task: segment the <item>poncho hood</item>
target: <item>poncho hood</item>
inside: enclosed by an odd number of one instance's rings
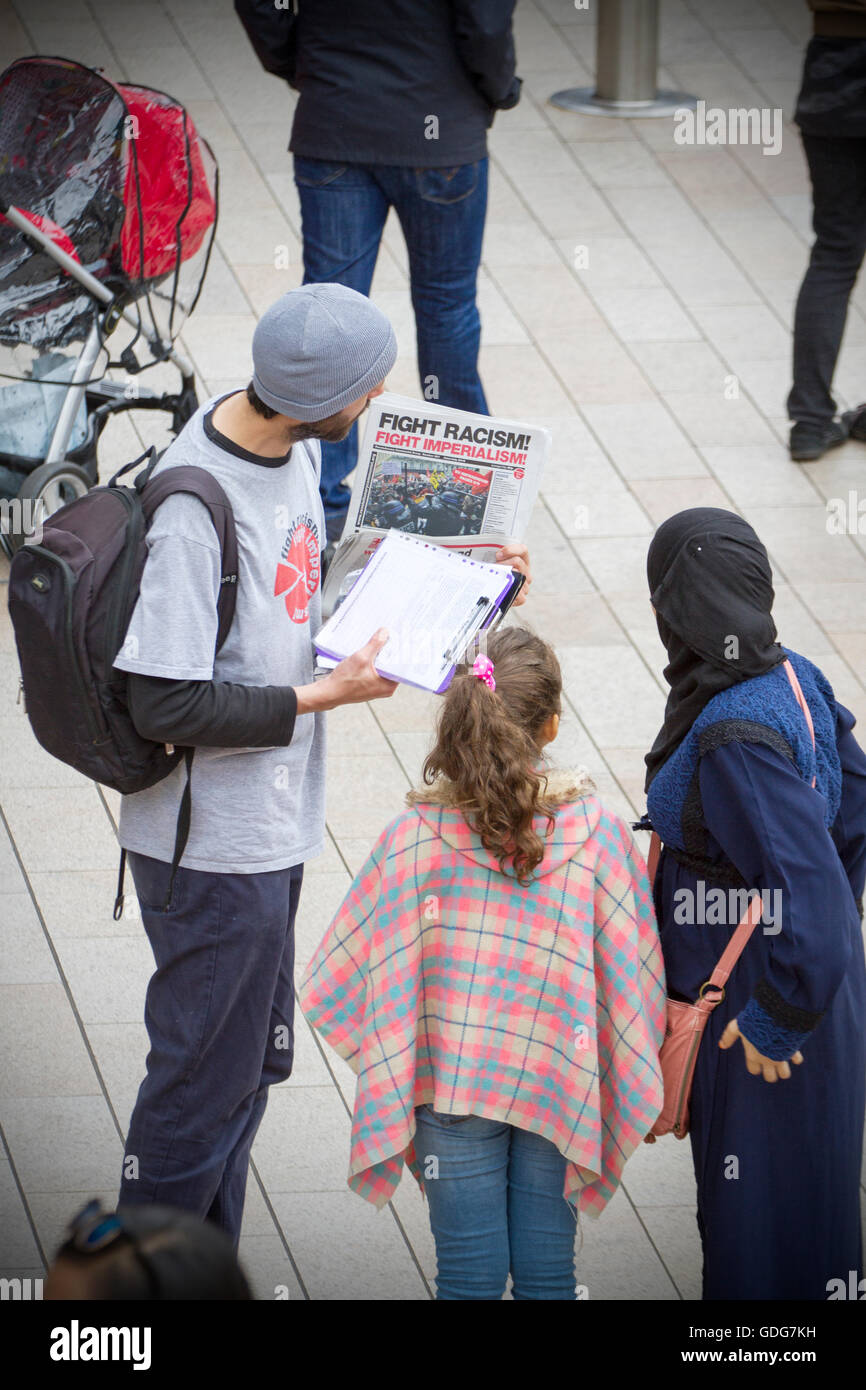
[[[585,769],[553,770],[547,773],[547,797],[559,806],[552,829],[544,815],[536,817],[534,824],[546,847],[543,859],[533,872],[533,879],[543,879],[569,861],[596,830],[602,813],[601,804],[595,795],[595,785]],[[418,789],[412,796],[420,799],[413,808],[429,828],[449,846],[470,861],[487,869],[503,873],[497,860],[482,844],[479,837],[471,828],[459,804],[453,784],[444,779],[438,779],[432,786]]]

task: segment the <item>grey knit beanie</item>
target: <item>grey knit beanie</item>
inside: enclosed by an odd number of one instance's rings
[[[261,400],[278,413],[300,421],[317,422],[335,414],[382,382],[394,363],[398,351],[394,331],[387,317],[365,296],[338,283],[314,283],[301,286],[283,295],[261,318],[254,333],[252,345],[254,389]]]

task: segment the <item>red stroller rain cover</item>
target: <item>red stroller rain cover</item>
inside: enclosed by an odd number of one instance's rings
[[[0,76],[0,194],[127,303],[145,296],[161,337],[174,338],[196,301],[204,276],[217,217],[217,169],[213,154],[182,105],[170,96],[138,85],[111,83],[101,74],[67,59],[32,57],[13,62]],[[59,347],[82,335],[93,316],[94,300],[50,258],[0,215],[0,343]]]
[[[181,105],[166,95],[143,87],[120,84],[116,87],[127,106],[127,132],[134,157],[128,160],[124,198],[126,210],[120,241],[122,268],[128,276],[141,280],[160,278],[199,250],[216,217],[216,198],[205,171],[202,144],[191,119]]]

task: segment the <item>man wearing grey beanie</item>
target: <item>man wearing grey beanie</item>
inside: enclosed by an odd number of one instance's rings
[[[222,485],[234,512],[239,552],[236,612],[227,640],[215,656],[221,551],[207,508],[191,494],[173,494],[157,509],[150,530],[140,592],[116,666],[129,673],[129,709],[142,736],[195,751],[189,770],[191,815],[187,845],[170,886],[176,825],[188,778],[184,761],[160,784],[123,798],[118,836],[128,858],[157,969],[149,984],[145,1009],[151,1051],[128,1131],[120,1204],[158,1203],[192,1210],[239,1238],[250,1149],[264,1111],[269,1086],[288,1077],[292,1069],[294,924],[305,861],[324,851],[325,709],[391,695],[396,687],[375,671],[374,660],[388,635],[381,633],[315,684],[312,637],[321,624],[320,583],[324,520],[319,488],[320,440],[341,440],[383,385],[397,352],[389,320],[364,296],[338,284],[310,284],[284,295],[260,320],[252,340],[253,376],[248,387],[203,404],[165,454],[156,471],[192,464],[210,471]]]

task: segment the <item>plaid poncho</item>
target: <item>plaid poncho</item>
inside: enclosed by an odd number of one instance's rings
[[[443,790],[394,819],[381,834],[304,974],[299,997],[307,1018],[357,1073],[348,1185],[379,1208],[393,1196],[405,1161],[419,1178],[413,1146],[415,1107],[426,1103],[447,1114],[483,1116],[544,1135],[569,1159],[563,1195],[587,1214],[598,1215],[615,1192],[625,1163],[659,1115],[663,1095],[658,1053],[665,1026],[664,975],[646,871],[624,823],[572,778],[563,779],[572,796],[560,806],[544,859],[527,888],[502,871]]]

